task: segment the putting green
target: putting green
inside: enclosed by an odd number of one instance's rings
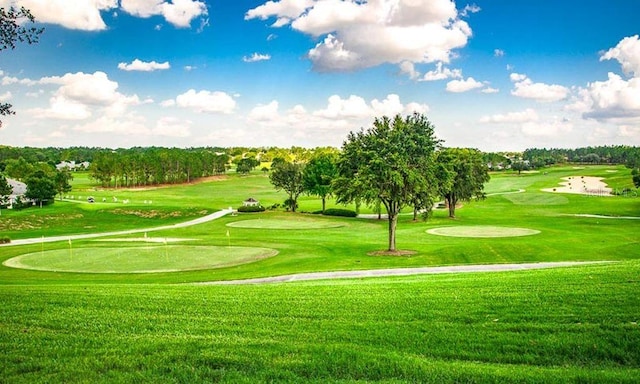
[[[539,234],[541,231],[524,228],[501,227],[491,226],[452,226],[450,227],[440,227],[427,230],[427,233],[440,236],[463,237],[481,238],[498,237],[512,237],[525,236]]]
[[[293,218],[291,219],[255,219],[232,222],[226,225],[230,227],[241,228],[264,229],[322,229],[344,227],[343,223],[336,222],[328,220],[313,220]]]
[[[49,250],[21,255],[5,261],[3,265],[15,268],[46,271],[90,273],[153,273],[220,268],[253,262],[277,255],[277,250],[266,248],[212,246],[187,246],[173,245],[165,246],[130,247],[86,248]]]

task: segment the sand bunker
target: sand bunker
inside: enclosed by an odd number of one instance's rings
[[[560,183],[560,187],[542,189],[542,191],[548,192],[563,193],[584,194],[594,196],[611,196],[612,189],[608,187],[606,183],[603,182],[601,177],[581,176],[571,176],[563,178],[564,181]]]
[[[483,238],[502,237],[514,237],[534,235],[540,233],[540,231],[531,229],[523,228],[488,226],[451,226],[449,227],[440,227],[427,230],[429,234],[442,236],[461,237]]]

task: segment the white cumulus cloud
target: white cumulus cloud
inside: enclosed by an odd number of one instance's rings
[[[134,59],[131,63],[122,62],[118,64],[118,69],[126,71],[142,71],[147,72],[159,70],[165,70],[170,68],[170,65],[168,61],[161,63],[157,63],[156,61],[146,62],[142,61],[138,59]]]
[[[633,36],[624,38],[615,47],[610,49],[600,57],[600,61],[615,59],[620,63],[625,74],[640,76],[640,42],[638,34]]]
[[[100,12],[118,8],[118,0],[93,0],[75,1],[71,7],[68,0],[49,0],[45,1],[39,0],[0,0],[0,6],[7,7],[12,5],[19,6],[23,6],[30,10],[38,22],[57,24],[70,29],[93,31],[105,30],[107,27],[103,20]]]
[[[290,25],[292,29],[319,39],[315,47],[311,48],[307,55],[313,65],[313,69],[320,72],[349,71],[375,66],[384,63],[400,64],[404,62],[419,63],[441,62],[448,63],[453,55],[453,50],[464,47],[472,33],[468,24],[460,18],[454,2],[450,0],[414,0],[374,1],[310,0],[302,1],[284,0],[279,2],[269,1],[248,11],[245,16],[245,20],[275,18],[274,27]]]
[[[566,108],[573,111],[581,112],[584,118],[597,120],[603,122],[610,122],[624,126],[631,124],[640,124],[640,41],[636,35],[621,40],[615,47],[610,49],[601,56],[601,60],[615,59],[620,63],[623,71],[632,77],[626,79],[617,74],[609,72],[607,80],[588,83],[586,87],[577,89],[578,96]]]
[[[90,31],[99,31],[108,29],[100,12],[112,11],[112,15],[117,15],[120,10],[137,17],[162,16],[166,21],[179,28],[189,27],[192,21],[197,18],[205,20],[208,14],[207,6],[205,1],[193,0],[76,0],[0,0],[0,7],[8,8],[10,6],[23,6],[30,10],[38,22],[56,24],[71,29]]]
[[[535,83],[525,75],[521,74],[513,73],[509,76],[514,84],[514,88],[511,92],[512,95],[522,98],[531,99],[540,102],[553,102],[566,99],[570,95],[570,90],[566,87],[560,85],[540,83]]]
[[[261,61],[266,61],[271,59],[271,56],[267,54],[260,54],[256,52],[257,53],[254,53],[250,56],[245,56],[243,57],[243,61],[249,63]]]
[[[89,117],[96,111],[108,115],[119,115],[125,112],[128,107],[141,104],[141,102],[137,95],[128,96],[118,92],[118,83],[109,79],[104,72],[98,71],[92,74],[80,72],[76,73],[68,73],[62,76],[54,76],[42,78],[36,82],[41,85],[53,85],[58,86],[50,99],[49,108],[36,108],[31,111],[36,118],[50,118],[74,120],[85,119]]]
[[[526,110],[518,112],[511,112],[504,114],[496,114],[488,116],[484,116],[480,118],[480,123],[521,123],[537,121],[539,117],[536,111],[530,108],[526,109]]]
[[[477,81],[471,77],[469,77],[465,80],[453,80],[447,83],[446,89],[448,92],[459,93],[466,92],[474,89],[481,88],[485,85],[481,82]]]
[[[191,109],[197,112],[212,113],[230,114],[234,112],[236,108],[236,102],[231,96],[224,92],[216,91],[212,92],[207,90],[202,90],[197,92],[193,89],[191,89],[175,98],[175,103],[178,107]]]

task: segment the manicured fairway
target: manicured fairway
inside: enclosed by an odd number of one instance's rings
[[[46,285],[4,286],[0,292],[0,351],[0,381],[10,383],[130,383],[134,382],[209,383],[357,383],[640,383],[640,280],[640,262],[634,261],[539,271],[344,280],[246,286],[140,285]]]
[[[233,266],[256,261],[277,255],[277,251],[272,249],[249,247],[196,246],[176,245],[156,245],[141,247],[115,247],[111,248],[99,247],[94,248],[86,247],[74,249],[61,249],[30,253],[15,257],[5,261],[4,265],[9,267],[45,271],[66,272],[101,273],[138,273],[171,272],[217,268]]]
[[[261,229],[301,229],[299,230],[310,229],[338,228],[344,226],[344,223],[332,221],[328,219],[320,220],[302,219],[298,217],[292,217],[288,220],[284,219],[254,219],[238,221],[226,224],[230,227]]]

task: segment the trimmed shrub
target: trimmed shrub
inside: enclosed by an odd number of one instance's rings
[[[263,212],[265,211],[265,207],[261,206],[242,206],[237,209],[239,211],[237,212],[246,213]]]
[[[323,214],[329,216],[351,217],[356,217],[357,213],[354,211],[346,209],[334,208],[330,208],[325,210]]]
[[[10,238],[8,237],[0,237],[0,244],[7,244],[11,242]]]

